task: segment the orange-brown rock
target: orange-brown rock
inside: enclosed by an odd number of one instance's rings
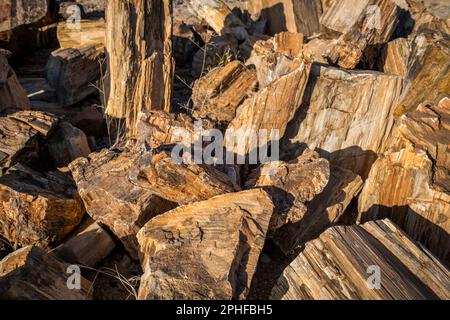
[[[148,222],[138,233],[139,242],[143,256],[142,264],[144,271],[139,291],[139,299],[230,299],[246,298],[264,242],[273,210],[273,204],[268,194],[260,188],[236,193],[221,195],[208,200],[180,207],[155,218]]]
[[[283,272],[272,292],[272,299],[297,300],[404,300],[449,299],[450,272],[430,254],[419,247],[399,228],[388,220],[383,220],[349,227],[343,226],[330,228],[317,239],[307,243],[305,248],[300,254]],[[381,282],[377,283],[377,274]]]
[[[450,100],[446,98],[437,105],[420,105],[416,111],[408,113],[401,117],[387,147],[382,157],[374,163],[367,181],[359,198],[360,221],[388,217],[399,225],[414,239],[421,242],[449,266],[450,230],[450,178],[448,169],[450,164],[449,148],[450,142]]]
[[[81,276],[79,289],[70,289],[68,284],[77,285],[76,281],[72,281],[68,278],[73,272],[69,265],[60,260],[53,255],[45,252],[33,246],[28,246],[10,254],[0,261],[0,299],[5,300],[92,300],[92,293],[91,289],[92,283]]]
[[[408,39],[404,38],[399,38],[390,42],[385,46],[383,54],[383,61],[382,68],[385,73],[394,74],[399,75],[405,77],[408,72],[408,66],[410,51],[410,43]]]
[[[81,201],[71,178],[65,174],[58,172],[48,172],[44,174],[39,173],[21,164],[17,164],[0,177],[0,233],[11,243],[17,246],[35,245],[43,249],[49,244],[62,239],[79,224],[85,212]]]
[[[97,50],[102,51],[105,49],[106,42],[105,38],[106,24],[104,19],[95,19],[83,20],[85,19],[79,21],[80,25],[80,29],[68,27],[66,21],[59,22],[57,26],[57,38],[61,48],[67,49],[68,48],[81,48],[94,45]]]

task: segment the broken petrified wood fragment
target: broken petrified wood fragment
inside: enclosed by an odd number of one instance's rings
[[[45,252],[33,246],[29,246],[18,250],[10,254],[0,261],[0,298],[8,300],[88,300],[92,299],[91,282],[80,276],[80,289],[72,289],[67,285],[70,284],[76,287],[77,283],[68,279],[71,274],[77,270],[70,268],[69,264],[63,262],[51,254]]]
[[[71,178],[65,174],[58,172],[49,172],[42,174],[20,164],[17,164],[0,177],[0,232],[8,241],[19,246],[34,245],[44,249],[49,243],[60,240],[79,224],[85,212],[81,201]]]
[[[93,153],[87,158],[79,158],[69,165],[88,214],[96,221],[108,227],[122,242],[127,250],[134,258],[138,258],[138,245],[135,235],[148,220],[157,215],[174,208],[176,205],[157,196],[151,190],[146,190],[130,181],[130,171],[133,164],[135,155],[128,149],[121,150],[117,149],[111,150],[104,150],[98,153]]]
[[[96,50],[103,51],[105,48],[106,42],[105,38],[106,28],[106,24],[104,19],[99,19],[97,20],[80,20],[80,29],[72,28],[68,25],[67,21],[59,22],[57,26],[57,38],[61,48],[67,49],[68,48],[81,48],[89,46],[95,46]]]
[[[142,264],[144,271],[139,292],[139,299],[242,299],[246,297],[262,249],[273,210],[273,204],[268,194],[260,188],[247,191],[222,195],[205,201],[183,206],[151,220],[137,233],[143,257]]]
[[[192,100],[194,104],[194,111],[193,115],[197,118],[206,118],[227,123],[234,119],[238,106],[257,88],[257,79],[255,70],[252,70],[243,65],[240,61],[234,60],[223,67],[219,67],[212,70],[206,75],[195,82],[193,87]]]
[[[320,158],[316,152],[306,150],[303,155],[288,163],[280,161],[267,163],[250,173],[249,178],[245,184],[246,188],[263,187],[271,196],[275,205],[276,211],[272,218],[269,228],[272,232],[280,228],[284,225],[292,223],[296,223],[302,220],[307,210],[305,204],[310,201],[317,195],[322,192],[328,181],[330,173],[328,161]]]
[[[302,252],[283,272],[272,292],[272,299],[299,300],[373,300],[397,299],[402,300],[449,299],[450,273],[438,260],[412,242],[405,233],[389,220],[383,220],[349,227],[343,226],[333,227],[329,229],[317,239],[307,243],[305,248]]]
[[[450,214],[450,178],[448,169],[450,165],[450,99],[444,98],[439,105],[421,105],[413,112],[408,113],[400,118],[396,127],[390,138],[387,149],[380,158],[374,164],[370,172],[369,177],[359,198],[360,222],[388,217],[399,225],[414,239],[421,242],[447,265],[450,265]]]

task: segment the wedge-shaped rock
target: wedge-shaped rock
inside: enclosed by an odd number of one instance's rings
[[[100,51],[104,50],[106,39],[105,41],[106,24],[104,19],[99,19],[95,20],[80,20],[80,29],[68,27],[67,21],[59,22],[57,28],[57,38],[61,48],[65,49],[72,48],[77,48],[79,49],[88,46],[95,46],[96,49]]]
[[[137,185],[154,193],[167,200],[180,204],[185,204],[208,199],[214,196],[230,192],[239,191],[240,188],[231,181],[227,175],[211,166],[205,165],[189,164],[183,163],[179,164],[174,161],[170,152],[163,151],[158,153],[153,154],[144,151],[143,155],[136,154],[134,159],[136,164],[131,170],[131,181]]]
[[[83,131],[73,126],[69,122],[63,121],[59,126],[59,127],[47,142],[50,156],[57,167],[64,167],[77,158],[81,157],[85,157],[89,155],[91,151],[88,142],[87,138]]]
[[[288,122],[293,119],[295,114],[301,103],[309,76],[311,65],[306,63],[301,63],[301,65],[294,71],[280,78],[261,90],[256,94],[248,99],[238,108],[236,117],[228,126],[225,139],[228,151],[238,155],[244,156],[249,153],[251,144],[247,142],[244,146],[236,140],[243,139],[242,135],[237,136],[235,132],[243,132],[245,138],[245,132],[255,133],[262,132],[259,130],[267,130],[268,133],[278,133],[280,138],[284,135]],[[247,138],[253,138],[253,136],[248,136]],[[276,132],[271,130],[278,130]]]
[[[49,0],[29,0],[25,1],[19,0],[3,0],[0,6],[0,32],[8,31],[20,26],[32,24],[37,22],[44,18],[48,14],[49,4]]]
[[[67,239],[59,246],[51,252],[63,260],[70,263],[78,263],[87,266],[93,267],[103,259],[107,257],[115,247],[114,239],[97,223],[87,216],[84,221],[73,231],[71,236]]]
[[[193,115],[197,118],[206,118],[217,121],[230,122],[235,116],[237,107],[257,88],[257,78],[255,70],[250,70],[239,61],[236,60],[229,63],[225,66],[214,69],[206,75],[194,83],[192,98],[195,110]]]
[[[299,111],[287,130],[286,139],[290,140],[291,146],[286,140],[280,147],[287,152],[296,152],[299,144],[304,144],[313,150],[319,150],[322,156],[331,160],[332,164],[351,170],[365,179],[372,163],[377,158],[377,154],[381,152],[394,123],[393,115],[402,87],[402,77],[369,71],[344,71],[332,67],[315,65],[312,72],[305,98]]]
[[[396,112],[397,117],[412,110],[422,103],[438,104],[440,100],[449,94],[450,90],[450,40],[448,35],[438,30],[424,28],[420,30],[413,40],[411,46],[411,50],[405,84],[405,88],[402,95],[402,100]]]
[[[151,220],[137,233],[143,257],[142,264],[144,271],[139,291],[139,299],[242,299],[246,297],[262,249],[273,210],[273,206],[269,195],[261,189],[252,190],[218,196],[206,201],[183,206]]]
[[[247,188],[262,187],[270,194],[273,199],[276,209],[276,214],[273,215],[269,228],[272,232],[286,224],[299,222],[303,217],[307,209],[305,203],[312,200],[316,195],[320,194],[327,184],[330,174],[328,161],[320,158],[316,152],[306,150],[303,155],[288,163],[280,161],[267,163],[252,172],[245,185]]]
[[[448,265],[450,265],[450,257],[449,253],[450,243],[450,178],[448,169],[450,165],[450,101],[447,97],[439,105],[433,106],[422,105],[415,111],[401,117],[384,155],[374,163],[368,179],[359,198],[360,221],[388,217],[398,224],[414,239],[421,242]]]
[[[253,14],[261,14],[267,21],[269,34],[274,35],[280,32],[287,31],[297,33],[297,32],[305,34],[305,36],[310,36],[322,30],[319,21],[322,12],[321,0],[253,0],[248,2],[249,11]]]
[[[105,150],[98,153],[93,153],[87,158],[79,158],[69,165],[78,188],[79,193],[90,216],[99,223],[108,227],[122,242],[127,250],[134,258],[138,258],[138,247],[136,234],[139,230],[148,220],[157,215],[174,208],[176,205],[157,196],[150,190],[146,190],[130,181],[130,171],[136,155],[129,150]]]
[[[328,8],[324,12],[320,19],[321,24],[328,29],[342,34],[350,30],[358,21],[361,16],[367,10],[367,6],[370,4],[370,0],[334,0]]]
[[[368,5],[356,22],[349,30],[343,33],[337,41],[330,49],[327,56],[330,61],[344,68],[351,69],[355,68],[361,60],[365,50],[370,45],[375,45],[387,43],[390,39],[399,21],[400,9],[393,0],[377,0],[372,4]]]
[[[80,289],[70,289],[67,284],[77,285],[68,278],[75,270],[71,269],[69,264],[63,262],[54,256],[32,246],[28,246],[10,254],[0,261],[0,299],[5,300],[92,300],[91,282],[82,277],[80,279]]]
[[[361,190],[363,185],[363,181],[359,176],[348,170],[335,166],[331,166],[329,178],[328,182],[322,192],[309,201],[306,205],[305,211],[300,220],[284,226],[273,236],[273,240],[285,254],[290,254],[300,248],[312,239],[316,239],[319,235],[330,227],[335,225],[344,214],[351,201],[356,197]],[[313,182],[318,183],[314,180]]]
[[[94,46],[89,46],[78,49],[59,49],[53,52],[45,68],[46,78],[50,86],[56,90],[57,99],[59,104],[64,107],[72,105],[82,100],[91,94],[98,92],[98,90],[95,86],[95,82],[100,78],[102,65],[101,66],[102,53],[96,50]]]
[[[59,172],[49,172],[42,174],[22,165],[17,164],[0,177],[0,232],[2,236],[12,243],[19,246],[34,245],[44,249],[49,243],[60,240],[79,224],[85,212],[82,203],[77,194],[72,179],[68,176]]]
[[[297,300],[313,299],[318,300],[406,300],[449,299],[450,273],[445,267],[428,253],[411,241],[405,233],[389,220],[366,223],[361,226],[346,227],[342,226],[330,228],[317,239],[307,243],[302,253],[286,268],[272,292],[272,299]]]
[[[25,91],[19,82],[15,73],[9,65],[7,58],[10,54],[7,50],[0,49],[0,113],[2,114],[19,110],[26,110],[30,108],[30,104]]]
[[[399,38],[390,42],[385,46],[383,54],[383,61],[382,68],[385,73],[394,74],[399,75],[405,77],[408,71],[408,64],[410,52],[410,43],[408,39],[403,38]]]

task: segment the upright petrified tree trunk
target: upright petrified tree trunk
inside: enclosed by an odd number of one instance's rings
[[[172,6],[170,0],[117,0],[107,1],[106,10],[106,43],[110,74],[110,87],[107,108],[107,114],[116,118],[125,119],[129,135],[134,135],[137,115],[141,110],[165,110],[169,112],[173,70],[171,54],[172,48],[171,42],[172,26]]]

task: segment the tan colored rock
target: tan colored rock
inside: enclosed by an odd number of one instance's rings
[[[143,257],[142,264],[144,271],[139,291],[139,299],[234,299],[246,297],[265,239],[273,208],[269,195],[261,189],[252,190],[218,196],[208,200],[183,206],[151,220],[137,233]]]
[[[97,222],[108,227],[122,242],[127,250],[134,258],[138,258],[138,244],[135,236],[141,227],[150,219],[175,207],[176,205],[157,196],[152,192],[141,187],[130,181],[130,171],[132,167],[135,155],[129,150],[105,150],[92,154],[87,158],[79,158],[69,165],[78,188],[79,193],[90,216]]]
[[[317,32],[321,31],[319,20],[322,13],[322,6],[320,0],[253,0],[248,2],[249,12],[253,14],[261,14],[268,22],[268,30],[269,34],[274,35],[280,32],[287,31],[295,33],[302,33],[306,36],[310,36]]]
[[[280,32],[274,36],[274,50],[279,53],[291,57],[299,57],[302,51],[304,39],[304,35],[302,33]]]
[[[15,73],[9,65],[7,58],[10,54],[7,50],[0,49],[0,113],[2,114],[19,110],[25,110],[30,109],[30,104],[25,91],[19,82]]]
[[[307,149],[301,156],[294,160],[287,163],[282,161],[266,163],[250,173],[249,177],[245,184],[245,188],[263,187],[271,196],[275,204],[276,210],[270,223],[269,230],[274,231],[287,224],[296,223],[303,219],[307,209],[305,204],[313,199],[316,195],[320,194],[327,184],[330,175],[329,164],[327,160],[321,159],[317,153]]]
[[[126,119],[126,125],[129,135],[133,136],[136,132],[136,123],[139,112],[146,110],[161,110],[170,111],[170,100],[172,89],[173,71],[172,56],[172,5],[170,0],[140,0],[131,2],[123,0],[106,2],[106,46],[108,54],[110,85],[106,113],[110,116],[115,118]]]
[[[391,37],[399,21],[400,9],[393,0],[378,0],[369,5],[364,9],[362,14],[357,21],[349,30],[344,32],[333,46],[329,50],[326,55],[331,62],[338,65],[343,68],[352,69],[356,67],[361,60],[366,49],[370,45],[375,45],[387,43]]]
[[[320,23],[329,30],[337,32],[341,34],[349,31],[358,21],[358,20],[364,13],[367,9],[367,7],[370,3],[370,0],[333,0],[327,10],[324,10],[324,12],[320,19]]]
[[[317,239],[307,243],[305,248],[299,256],[286,268],[272,292],[272,299],[298,300],[406,300],[449,299],[450,274],[444,266],[410,240],[406,234],[394,224],[387,220],[366,223],[361,226],[354,226],[348,227],[342,226],[330,228]],[[381,284],[379,290],[368,286],[374,284],[377,268],[379,268]]]
[[[327,52],[333,44],[334,40],[318,38],[315,38],[303,45],[302,55],[307,59],[312,61],[321,63],[328,64],[328,61],[326,57]]]
[[[93,267],[109,255],[115,246],[114,240],[112,238],[101,226],[90,218],[88,216],[72,233],[69,239],[65,239],[64,243],[54,249],[51,252],[63,260],[70,263],[76,263],[85,266]]]
[[[282,149],[286,154],[297,152],[299,144],[304,145],[313,150],[318,150],[321,155],[330,160],[331,164],[350,170],[359,175],[365,180],[372,164],[383,149],[394,124],[394,110],[398,102],[402,87],[402,78],[394,75],[388,75],[371,71],[346,71],[327,66],[314,65],[307,90],[300,109],[295,118],[289,126],[284,141],[281,145]]]
[[[28,246],[12,253],[0,261],[0,298],[3,300],[92,300],[91,282],[82,277],[80,279],[80,289],[68,289],[68,283],[76,285],[68,278],[73,272],[69,265],[56,258],[56,257],[32,246]]]
[[[77,194],[76,189],[70,177],[60,172],[49,172],[42,174],[20,164],[17,164],[0,177],[0,233],[11,243],[19,246],[34,245],[43,249],[49,244],[62,239],[79,224],[85,212],[82,203]]]
[[[358,207],[360,214],[360,221],[389,217],[398,224],[414,239],[421,242],[449,266],[450,260],[449,249],[450,239],[449,235],[450,229],[450,179],[448,171],[450,163],[449,149],[450,141],[450,101],[447,97],[438,105],[433,106],[423,105],[419,106],[416,111],[408,113],[400,118],[397,126],[382,157],[374,163],[368,179],[360,196]]]
[[[410,52],[410,44],[408,39],[402,38],[398,38],[388,43],[385,48],[383,54],[383,71],[386,73],[399,75],[405,77],[408,72],[408,64]]]
[[[65,49],[70,48],[77,48],[77,49],[93,45],[97,50],[102,51],[105,49],[106,42],[105,37],[106,28],[106,24],[104,19],[99,19],[95,20],[92,19],[88,20],[80,20],[80,29],[73,28],[67,27],[67,22],[65,21],[58,23],[57,28],[57,38],[61,48]]]
[[[287,225],[282,228],[273,236],[273,240],[286,255],[296,251],[309,241],[318,238],[320,234],[338,223],[340,219],[344,214],[351,201],[358,195],[362,188],[363,184],[361,177],[348,170],[335,166],[331,166],[329,170],[330,173],[328,183],[324,187],[322,192],[313,198],[310,198],[306,205],[305,211],[300,220]]]
[[[256,90],[257,84],[257,80],[256,71],[248,68],[239,61],[235,60],[222,67],[217,68],[212,70],[206,75],[195,82],[193,88],[192,99],[195,110],[193,114],[196,118],[206,118],[217,121],[228,122],[233,121],[238,107],[252,92]]]
[[[293,119],[295,114],[301,103],[309,76],[311,66],[306,63],[301,63],[299,67],[294,71],[281,77],[273,82],[253,96],[249,98],[238,108],[236,117],[230,124],[227,129],[225,140],[228,151],[238,155],[245,156],[250,150],[251,143],[243,146],[235,139],[229,138],[239,130],[254,130],[254,132],[259,132],[263,129],[268,130],[268,134],[273,130],[277,130],[280,138],[284,135],[288,122]],[[240,140],[244,136],[239,136]]]
[[[87,138],[83,131],[71,125],[69,122],[64,121],[60,123],[59,127],[47,142],[49,154],[56,167],[64,167],[74,160],[80,157],[87,157],[91,152]]]
[[[402,95],[402,99],[396,111],[396,115],[400,116],[406,112],[414,110],[420,103],[434,104],[438,104],[442,98],[446,97],[450,91],[450,41],[447,34],[438,30],[428,29],[424,28],[419,31],[412,41],[410,57],[408,64],[408,71],[406,75],[405,86]]]

